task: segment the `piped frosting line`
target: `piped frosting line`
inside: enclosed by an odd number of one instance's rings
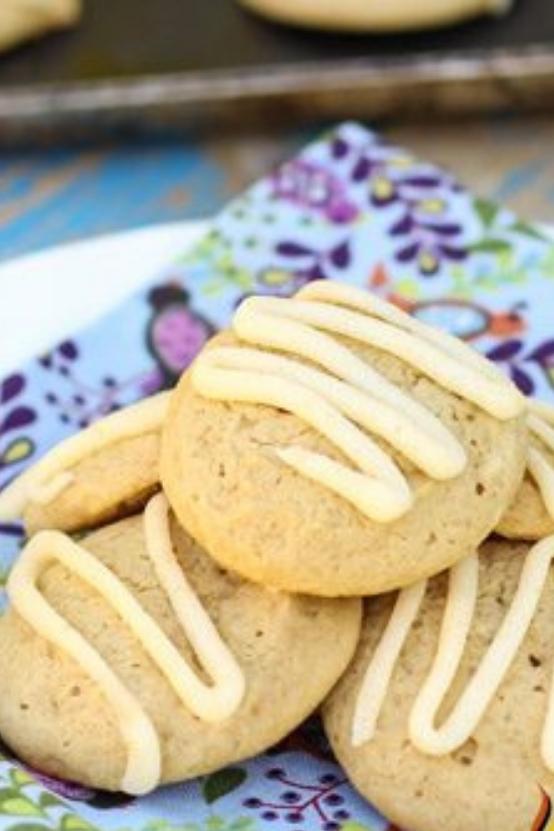
[[[194,714],[206,722],[217,722],[229,717],[240,706],[245,690],[245,679],[241,668],[222,638],[189,583],[173,551],[168,514],[170,509],[165,495],[161,493],[153,497],[147,505],[144,516],[144,526],[147,550],[161,586],[168,596],[171,606],[201,665],[213,682],[209,685],[200,680],[176,650],[167,648],[171,644],[166,638],[163,647],[159,639],[150,636],[150,632],[145,630],[144,637],[136,633],[150,653],[149,643],[157,653],[156,661],[181,701]]]
[[[352,286],[347,286],[330,281],[316,281],[306,285],[296,297],[316,301],[324,300],[324,304],[335,303],[365,314],[360,321],[356,313],[348,319],[341,334],[395,355],[439,384],[445,389],[458,394],[498,419],[510,419],[522,413],[525,408],[525,399],[515,386],[492,363],[459,339],[441,330],[428,326],[375,295]],[[364,321],[367,316],[376,318],[370,328]]]
[[[281,460],[310,478],[321,482],[359,508],[364,514],[373,518],[390,520],[403,513],[411,506],[411,495],[406,480],[387,454],[383,451],[324,397],[295,381],[268,373],[242,369],[238,371],[228,369],[229,354],[224,350],[224,367],[219,366],[220,350],[209,350],[200,363],[195,364],[193,371],[193,382],[197,391],[204,396],[224,400],[266,404],[293,413],[329,439],[337,447],[361,470],[362,474],[320,454],[298,448],[277,448],[275,452]]]
[[[0,493],[0,520],[9,521],[20,518],[28,502],[35,500],[43,504],[59,495],[73,480],[71,469],[86,457],[96,453],[110,445],[122,440],[159,430],[163,424],[169,403],[169,393],[161,393],[105,417],[60,444],[48,452],[45,456]]]
[[[392,614],[367,668],[356,703],[352,727],[352,746],[360,746],[372,739],[375,733],[379,715],[383,706],[394,669],[403,647],[421,606],[428,582],[423,580],[398,593]]]
[[[369,395],[346,382],[318,369],[282,356],[244,347],[212,348],[206,355],[207,365],[223,370],[236,370],[259,373],[285,379],[308,389],[325,399],[345,416],[368,432],[379,436],[395,446],[415,465],[430,476],[440,478],[452,475],[452,470],[441,456],[445,441],[451,446],[454,470],[464,463],[464,456],[459,454],[459,445],[438,420],[429,419],[426,431],[426,448],[421,447],[421,426],[414,424],[413,420],[386,403],[377,402]],[[382,453],[383,462],[392,471],[395,467],[387,453]],[[225,377],[222,373],[211,388],[215,395]],[[427,453],[427,443],[432,443],[435,453]]]
[[[292,299],[254,297],[245,301],[235,313],[232,326],[242,345],[204,350],[192,367],[191,384],[201,396],[215,400],[268,405],[290,412],[314,428],[345,456],[353,467],[303,447],[276,447],[274,452],[284,464],[339,495],[375,522],[389,522],[399,518],[411,507],[413,499],[407,479],[388,451],[383,450],[368,434],[381,438],[430,477],[441,481],[459,476],[468,461],[463,446],[432,412],[361,359],[343,339],[368,344],[395,355],[449,389],[477,403],[498,418],[506,418],[522,410],[523,398],[513,385],[483,359],[455,339],[424,327],[394,307],[351,287],[323,281],[311,284]]]
[[[528,470],[538,487],[546,509],[552,519],[554,519],[554,466],[545,453],[532,445],[528,452]],[[530,414],[527,420],[528,426],[531,432],[547,450],[554,454],[554,408],[542,402],[529,401]]]
[[[81,546],[74,543],[68,536],[56,531],[44,531],[36,535],[23,550],[10,575],[7,585],[7,592],[14,610],[42,637],[74,660],[89,678],[97,684],[108,701],[116,717],[127,751],[128,759],[121,786],[124,791],[134,794],[143,794],[156,787],[160,779],[161,757],[158,736],[150,719],[138,701],[129,691],[101,656],[82,635],[51,607],[38,590],[37,585],[41,572],[57,561],[106,597],[122,598],[128,612],[128,601],[134,602],[121,582]]]
[[[159,740],[151,720],[138,702],[100,655],[83,636],[51,607],[36,587],[41,574],[52,563],[57,562],[84,581],[102,596],[134,634],[148,655],[166,679],[183,705],[199,718],[208,722],[220,721],[230,716],[239,706],[244,694],[245,683],[242,670],[225,644],[188,583],[175,556],[170,537],[167,500],[160,493],[150,501],[144,516],[146,548],[162,587],[168,596],[172,607],[202,666],[212,679],[212,685],[205,684],[189,666],[175,646],[118,577],[85,549],[60,532],[46,531],[37,534],[26,546],[12,570],[7,585],[7,592],[14,609],[36,632],[75,660],[84,672],[98,684],[114,711],[127,749],[128,759],[121,786],[124,791],[135,794],[147,793],[159,783],[161,768]]]
[[[535,545],[527,555],[513,601],[497,633],[450,715],[441,727],[435,727],[437,714],[460,666],[475,611],[478,588],[478,558],[474,555],[454,567],[450,573],[448,595],[435,658],[429,674],[416,698],[410,714],[409,733],[412,744],[423,753],[440,756],[453,752],[467,741],[480,723],[518,652],[538,607],[554,554],[554,537],[549,537]],[[413,588],[401,592],[381,640],[367,669],[356,704],[352,730],[352,742],[358,745],[372,738],[395,665],[417,614],[419,591],[414,595]],[[541,742],[541,752],[546,766],[554,771],[554,691],[551,690],[548,709]],[[384,667],[384,680],[378,678]],[[377,689],[376,702],[371,698]]]

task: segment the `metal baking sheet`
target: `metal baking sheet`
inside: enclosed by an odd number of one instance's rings
[[[85,14],[80,26],[71,31],[54,34],[0,57],[0,138],[41,133],[93,132],[116,125],[148,125],[166,123],[193,126],[209,121],[240,121],[340,117],[367,117],[486,110],[492,108],[548,108],[554,101],[554,3],[550,0],[518,0],[511,14],[501,19],[486,18],[446,30],[395,36],[344,35],[296,30],[267,22],[242,10],[231,0],[85,0]]]

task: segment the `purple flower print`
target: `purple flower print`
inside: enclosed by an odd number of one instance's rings
[[[21,373],[15,373],[4,378],[0,383],[0,472],[21,463],[30,457],[34,451],[34,443],[25,433],[26,429],[35,423],[37,419],[36,411],[20,401],[26,389],[26,379]]]
[[[39,363],[43,370],[53,376],[52,387],[45,392],[44,399],[45,403],[56,412],[62,424],[80,429],[84,429],[97,419],[117,410],[127,403],[159,390],[163,385],[163,374],[156,370],[156,377],[149,371],[139,373],[135,376],[119,381],[114,375],[108,374],[92,382],[81,377],[79,370],[80,347],[73,341],[65,341],[40,358]]]
[[[491,360],[502,365],[511,378],[525,395],[533,395],[536,388],[536,383],[533,377],[533,370],[541,372],[554,390],[554,339],[550,338],[529,350],[525,341],[518,339],[509,339],[496,346],[487,353],[487,357]]]
[[[420,273],[427,276],[435,275],[443,261],[463,261],[468,255],[467,249],[459,242],[463,230],[460,224],[442,217],[448,207],[441,197],[433,194],[443,186],[439,177],[407,177],[396,181],[380,178],[373,185],[372,201],[375,206],[397,202],[402,206],[402,214],[389,229],[389,235],[399,241],[395,256],[399,263],[417,263]],[[383,194],[387,195],[385,201],[380,200]]]
[[[328,273],[332,270],[344,271],[350,265],[351,255],[349,239],[345,239],[332,247],[321,251],[302,243],[291,241],[282,241],[276,245],[276,254],[290,262],[297,279],[306,282],[313,280],[323,279],[331,275]]]
[[[79,358],[79,349],[75,341],[67,340],[60,343],[52,352],[44,354],[38,361],[45,369],[54,369],[62,376],[66,376],[69,372],[69,366]]]
[[[37,421],[37,414],[32,408],[21,403],[20,398],[26,392],[27,382],[24,375],[17,373],[4,378],[0,383],[0,486],[8,484],[17,472],[17,467],[29,459],[35,451],[34,441],[26,434],[26,430]],[[17,523],[0,523],[0,536],[21,539],[23,535],[23,528]],[[7,474],[5,479],[3,473]]]
[[[331,222],[337,224],[343,224],[353,222],[359,214],[359,209],[349,198],[345,184],[341,180],[325,167],[301,159],[297,159],[280,166],[272,176],[273,197],[318,212]]]
[[[543,342],[528,355],[528,360],[534,362],[541,370],[551,387],[554,389],[554,337]]]
[[[535,389],[535,385],[531,376],[521,365],[519,362],[523,357],[522,353],[525,347],[524,342],[518,339],[511,339],[504,342],[490,350],[487,356],[489,359],[504,365],[508,373],[514,382],[525,395],[532,395]]]
[[[256,282],[253,290],[243,294],[237,299],[236,305],[240,305],[243,300],[252,295],[287,297],[294,294],[309,282],[330,277],[330,270],[345,270],[351,262],[350,246],[348,240],[344,240],[327,250],[322,251],[288,239],[275,245],[275,253],[284,265],[274,265],[261,270],[256,276]]]
[[[24,391],[26,384],[24,376],[20,374],[14,374],[5,378],[0,384],[0,436],[17,429],[21,429],[28,426],[34,422],[36,418],[36,413],[30,407],[14,402]]]
[[[31,408],[24,406],[18,406],[10,411],[3,419],[0,423],[0,435],[16,429],[20,429],[33,423],[36,417],[34,412]]]
[[[14,374],[5,378],[0,384],[0,404],[5,404],[19,395],[25,389],[25,379],[23,375],[19,374]]]
[[[152,310],[145,334],[147,348],[156,363],[129,378],[119,379],[113,373],[91,381],[82,377],[79,371],[80,347],[74,340],[66,340],[40,359],[39,363],[43,370],[53,375],[55,380],[44,396],[46,404],[54,410],[63,424],[83,429],[99,418],[117,410],[135,400],[172,386],[215,330],[210,323],[190,308],[188,293],[180,285],[172,283],[159,286],[149,292],[146,298]]]
[[[395,256],[398,263],[405,264],[416,264],[422,276],[432,276],[438,272],[443,262],[457,262],[465,259],[469,253],[461,238],[463,231],[462,226],[449,218],[448,196],[462,189],[451,175],[430,165],[420,163],[398,150],[377,139],[370,139],[361,145],[351,145],[339,134],[330,144],[332,158],[344,164],[349,161],[349,178],[354,185],[367,185],[370,202],[374,208],[379,209],[395,205],[399,208],[399,215],[389,229],[389,235],[397,241]]]
[[[420,206],[414,206],[406,213],[404,217],[391,228],[389,232],[392,236],[402,238],[402,244],[397,250],[395,256],[399,263],[416,263],[421,274],[425,276],[432,276],[438,272],[442,262],[449,261],[453,262],[462,261],[467,257],[467,251],[459,245],[450,243],[450,239],[457,237],[462,231],[461,225],[432,222],[427,221]]]
[[[79,373],[80,348],[74,340],[66,340],[44,355],[39,360],[39,366],[54,377],[52,386],[44,395],[45,403],[57,413],[62,424],[82,429],[100,417],[121,407],[119,396],[124,389],[137,384],[137,378],[120,385],[113,376],[106,375],[96,384],[83,380]]]
[[[303,273],[276,267],[270,267],[261,270],[256,276],[255,286],[252,291],[240,295],[235,304],[237,307],[246,298],[254,295],[259,296],[289,297],[294,294],[308,282],[309,278]]]
[[[24,531],[21,525],[14,523],[0,523],[0,535],[2,535],[19,539],[24,537]]]
[[[256,283],[253,291],[241,295],[236,301],[237,306],[246,298],[253,295],[264,295],[284,297],[291,296],[310,281],[327,278],[331,269],[340,271],[348,268],[351,261],[350,242],[346,239],[326,250],[320,251],[305,244],[290,240],[280,241],[275,247],[275,253],[284,265],[274,265],[260,271],[256,278]]]

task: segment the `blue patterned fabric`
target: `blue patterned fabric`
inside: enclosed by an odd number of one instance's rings
[[[5,484],[55,443],[104,414],[172,384],[213,332],[227,323],[238,302],[250,293],[289,294],[311,279],[336,278],[375,291],[421,318],[466,339],[499,364],[525,392],[554,400],[554,246],[545,235],[493,203],[472,197],[449,173],[416,159],[356,124],[344,124],[264,178],[222,211],[203,240],[152,280],[151,284],[93,325],[0,381],[0,485]],[[340,831],[382,831],[388,824],[357,796],[334,761],[316,723],[310,722],[270,752],[200,781],[163,789],[141,800],[100,793],[40,776],[7,757],[0,765],[0,830],[13,831],[104,829],[143,831]],[[18,524],[0,525],[0,565],[4,578],[21,540]]]

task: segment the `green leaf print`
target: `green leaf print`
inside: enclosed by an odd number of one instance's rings
[[[511,243],[505,240],[496,238],[487,238],[470,245],[468,250],[475,253],[497,253],[509,252],[511,249]]]
[[[341,831],[373,831],[370,827],[353,820],[349,820],[341,826]]]
[[[50,807],[59,807],[64,806],[63,802],[53,794],[47,791],[42,791],[39,798],[39,804],[42,809],[46,809]]]
[[[34,781],[33,777],[26,771],[20,768],[12,767],[10,770],[10,778],[15,788],[20,788],[33,783]]]
[[[212,815],[202,822],[196,823],[174,824],[165,820],[150,820],[142,829],[142,831],[217,831],[255,831],[255,823],[253,819],[246,817],[240,817],[230,821],[216,815]],[[120,829],[120,831],[131,831],[131,829]]]
[[[549,242],[548,237],[541,232],[534,226],[521,221],[515,223],[507,229],[510,231],[518,233],[527,237],[544,242]]]
[[[0,813],[8,815],[23,816],[44,816],[42,809],[35,804],[28,798],[15,788],[0,789]]]
[[[49,827],[38,823],[32,822],[25,822],[23,823],[18,823],[14,825],[10,825],[7,831],[49,831]]]
[[[96,831],[96,828],[83,818],[74,814],[66,814],[62,819],[60,825],[60,831]]]
[[[228,827],[228,831],[253,831],[254,821],[252,818],[246,817],[240,817],[230,823]]]
[[[247,777],[246,771],[240,768],[227,768],[211,775],[204,781],[203,792],[204,798],[207,804],[212,804],[229,793],[233,791],[242,785]]]
[[[544,257],[539,265],[538,274],[542,277],[550,280],[554,278],[554,246],[548,246]]]
[[[488,228],[492,225],[499,211],[499,206],[495,203],[489,200],[478,198],[474,200],[474,207],[483,225]]]

